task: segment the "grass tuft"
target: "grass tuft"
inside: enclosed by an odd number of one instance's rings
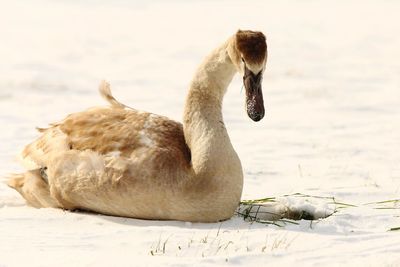
[[[292,197],[311,198],[327,200],[326,204],[330,205],[334,205],[334,209],[332,213],[326,214],[325,217],[317,217],[305,210],[291,210],[288,208],[285,210],[274,209],[274,205],[278,208],[279,200],[275,197],[269,197],[251,200],[242,200],[236,212],[237,215],[247,221],[273,225],[281,227],[285,226],[288,224],[298,224],[296,220],[314,220],[328,217],[338,212],[343,209],[360,207],[363,206],[368,206],[374,209],[384,210],[396,210],[400,209],[400,199],[393,199],[368,203],[357,205],[352,204],[341,201],[337,201],[334,197],[319,196],[300,193],[283,195],[282,197]],[[397,227],[389,229],[389,231],[396,231],[400,229]]]

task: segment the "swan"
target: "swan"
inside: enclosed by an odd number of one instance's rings
[[[240,201],[243,185],[243,173],[240,160],[232,145],[223,121],[222,110],[222,102],[228,86],[236,72],[242,73],[245,90],[247,114],[254,121],[260,121],[264,116],[264,107],[261,84],[267,58],[267,49],[266,38],[262,32],[239,30],[206,58],[197,70],[191,83],[184,109],[183,124],[158,115],[129,108],[113,97],[108,83],[103,81],[100,86],[100,94],[111,104],[106,107],[94,107],[82,112],[70,114],[64,120],[52,124],[47,128],[38,128],[41,135],[38,139],[25,147],[20,156],[26,169],[25,173],[13,174],[8,180],[8,185],[18,191],[26,200],[29,205],[39,208],[45,207],[60,208],[70,210],[84,210],[109,215],[145,219],[176,220],[198,222],[215,222],[230,218],[234,213]]]

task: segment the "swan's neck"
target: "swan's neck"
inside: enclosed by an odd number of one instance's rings
[[[192,153],[192,165],[195,175],[211,177],[224,175],[229,176],[233,172],[238,173],[238,176],[242,177],[242,172],[239,159],[232,146],[223,121],[222,110],[222,103],[224,95],[232,79],[236,72],[236,69],[229,56],[227,50],[230,40],[223,45],[212,52],[199,67],[192,81],[186,101],[183,124],[185,139]]]

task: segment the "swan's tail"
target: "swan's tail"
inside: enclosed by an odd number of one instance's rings
[[[39,208],[44,207],[51,207],[56,208],[60,206],[56,200],[51,196],[49,186],[43,179],[40,173],[40,169],[28,171],[24,173],[12,174],[9,175],[7,185],[19,192],[25,199],[29,205]]]
[[[20,174],[12,173],[13,174],[8,174],[5,178],[7,182],[7,185],[12,188],[18,191],[21,189],[24,183],[24,174]]]
[[[110,85],[107,81],[103,80],[100,84],[99,89],[100,94],[112,107],[117,108],[125,108],[134,109],[130,107],[129,107],[115,99],[112,94],[111,92]]]

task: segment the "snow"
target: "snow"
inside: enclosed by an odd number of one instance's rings
[[[67,114],[105,103],[98,94],[97,87],[102,79],[110,80],[115,97],[129,106],[180,120],[187,88],[196,67],[207,53],[240,28],[261,30],[267,35],[269,58],[263,84],[266,112],[265,118],[259,123],[252,123],[244,111],[244,93],[239,75],[233,80],[224,103],[224,117],[232,142],[240,157],[245,171],[244,199],[275,197],[286,206],[320,214],[333,208],[330,199],[351,205],[334,204],[335,213],[328,218],[279,226],[248,222],[238,217],[221,223],[207,224],[166,221],[147,221],[49,209],[36,209],[26,206],[19,194],[0,183],[0,266],[223,266],[232,264],[247,266],[321,266],[400,266],[400,232],[388,230],[400,226],[400,202],[377,202],[400,199],[400,22],[398,1],[358,0],[328,2],[312,0],[254,1],[90,1],[5,1],[0,11],[0,124],[0,177],[22,169],[14,159],[21,149],[38,135],[34,127],[45,127],[48,123],[61,120]],[[298,197],[296,193],[327,198]]]

